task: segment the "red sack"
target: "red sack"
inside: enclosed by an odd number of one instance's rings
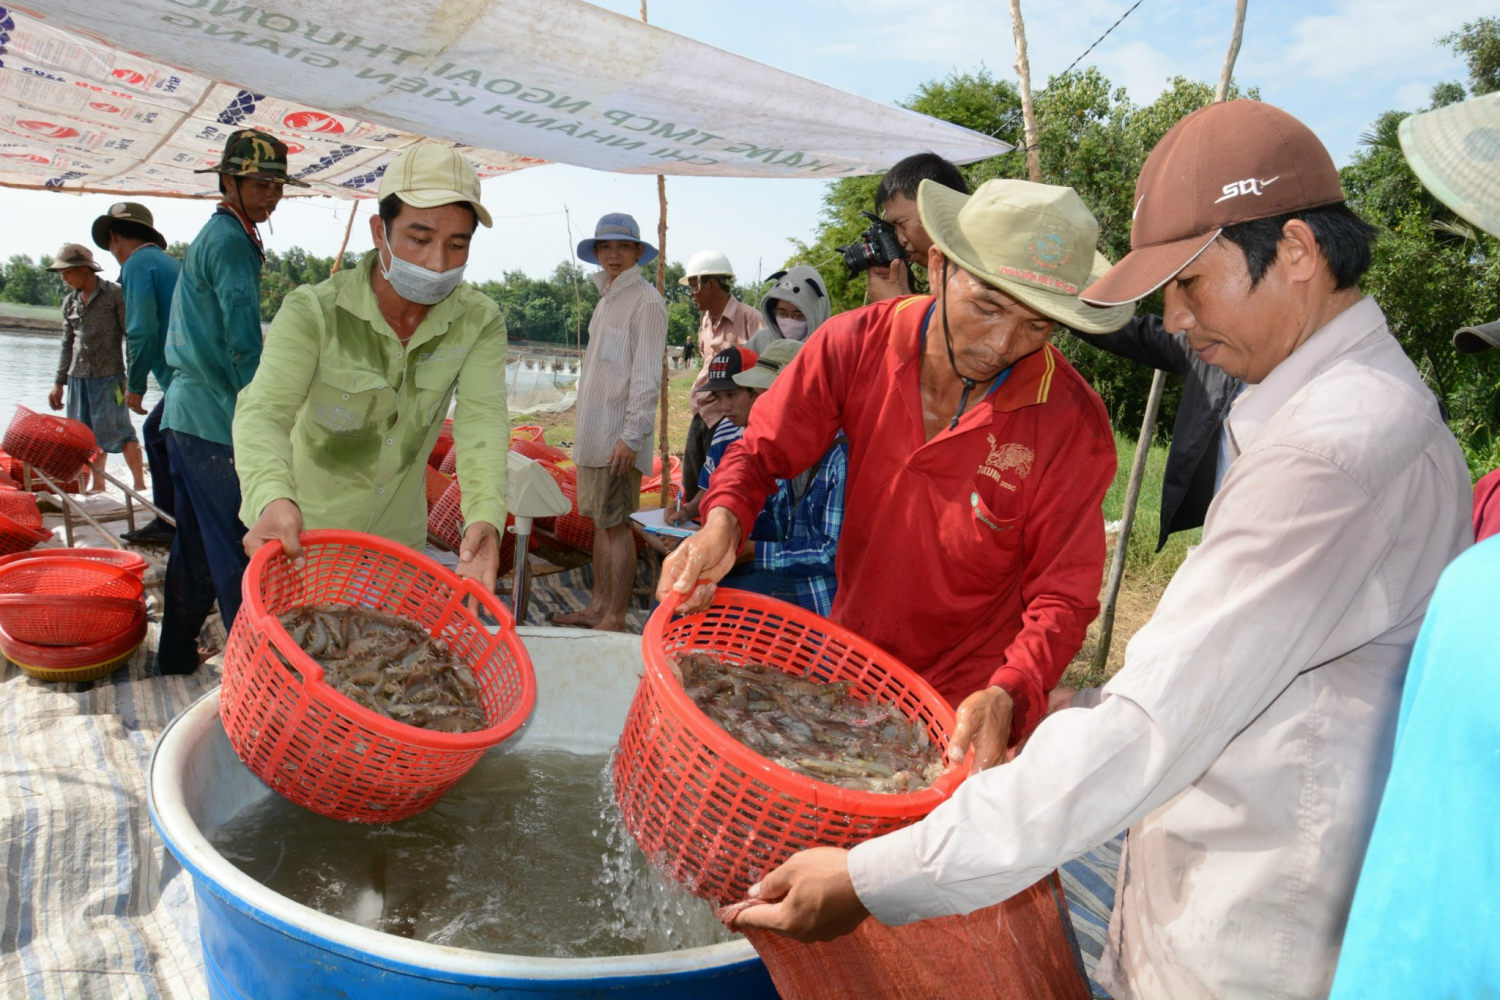
[[[1089,1000],[1090,990],[1076,951],[1060,879],[1056,872],[1000,904],[962,916],[939,917],[894,928],[868,918],[852,933],[835,941],[803,944],[769,931],[748,929],[743,932],[764,961],[782,1000]],[[724,908],[719,915],[732,926],[736,915],[757,900]]]

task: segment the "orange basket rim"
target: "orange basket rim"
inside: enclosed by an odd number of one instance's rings
[[[75,558],[117,566],[134,573],[137,568],[142,572],[149,568],[149,561],[139,553],[113,548],[79,546],[81,547],[32,549],[0,556],[0,567],[29,559],[40,559],[53,560],[61,558]]]
[[[444,733],[404,723],[379,714],[351,700],[325,681],[322,666],[296,644],[276,616],[268,613],[258,585],[272,559],[285,557],[280,541],[270,541],[253,555],[242,579],[242,614],[251,614],[251,621],[285,638],[285,643],[273,642],[279,654],[306,679],[311,697],[330,700],[339,711],[365,728],[426,749],[449,751],[483,750],[497,745],[512,736],[529,718],[536,699],[536,681],[529,654],[517,635],[515,645],[520,652],[522,692],[512,710],[494,725],[469,733]],[[314,529],[301,532],[299,538],[305,547],[332,544],[370,549],[402,559],[450,584],[456,592],[476,598],[496,619],[500,629],[492,638],[503,639],[507,630],[515,633],[512,616],[493,594],[488,594],[474,581],[460,578],[450,570],[421,553],[378,536],[345,529]]]
[[[794,772],[746,747],[704,713],[687,694],[666,662],[664,634],[684,596],[674,591],[650,614],[642,638],[644,668],[658,683],[665,701],[679,713],[686,712],[707,725],[715,738],[709,746],[713,753],[749,776],[759,775],[780,792],[795,795],[810,805],[844,813],[869,816],[908,815],[920,807],[929,810],[949,798],[966,777],[967,764],[950,765],[929,787],[911,792],[887,793],[855,791]],[[752,592],[718,587],[708,609],[682,618],[688,620],[701,617],[715,606],[732,600],[759,610],[773,610],[782,617],[807,622],[809,618],[827,623],[817,630],[880,662],[905,685],[933,705],[937,723],[949,733],[957,720],[953,708],[927,681],[909,667],[864,638],[795,605]]]
[[[12,562],[0,564],[0,584],[9,576],[16,574],[25,569],[39,568],[58,571],[70,569],[109,574],[113,577],[127,579],[135,584],[137,601],[143,592],[140,577],[123,565],[109,561],[69,555],[31,561],[30,565],[23,559]],[[26,592],[9,592],[15,596],[31,596]],[[38,566],[45,561],[46,566]]]

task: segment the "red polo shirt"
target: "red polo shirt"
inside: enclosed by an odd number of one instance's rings
[[[717,468],[703,510],[726,506],[748,530],[779,478],[791,478],[815,463],[842,429],[850,444],[845,520],[836,559],[838,593],[830,618],[882,647],[921,674],[953,704],[989,684],[1004,687],[1015,701],[1012,743],[1029,734],[1044,714],[1047,695],[1081,645],[1088,625],[1097,614],[1105,551],[1101,502],[1117,468],[1114,438],[1104,406],[1090,386],[1050,344],[1017,362],[998,390],[971,403],[956,428],[925,439],[919,384],[922,328],[934,299],[924,296],[885,301],[828,320],[757,403],[753,422]]]

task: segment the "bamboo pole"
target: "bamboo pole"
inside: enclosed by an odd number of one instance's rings
[[[355,200],[351,209],[345,232],[337,255],[332,265],[330,274],[337,274],[341,270],[345,252],[352,232],[352,228],[360,202]]]
[[[1040,183],[1042,179],[1038,143],[1038,132],[1035,115],[1025,32],[1019,0],[1009,0],[1016,54],[1014,66],[1019,76],[1023,118],[1023,132],[1029,177],[1032,182]]]
[[[1165,382],[1165,372],[1159,369],[1154,374],[1128,483],[1123,514],[1109,575],[1103,607],[1099,640],[1091,668],[1096,674],[1103,671],[1107,663],[1119,590],[1122,583],[1127,551],[1148,457]],[[1237,0],[1232,36],[1215,95],[1215,103],[1226,101],[1235,63],[1242,41],[1247,0]]]
[[[662,508],[666,508],[671,490],[668,431],[670,406],[669,401],[669,349],[664,347],[661,365],[659,412],[658,456],[660,464],[660,501]],[[659,206],[658,239],[658,251],[656,277],[656,287],[665,304],[666,296],[665,276],[667,265],[667,204],[664,175],[658,174],[656,178]],[[642,22],[647,24],[647,0],[641,0],[640,15]]]

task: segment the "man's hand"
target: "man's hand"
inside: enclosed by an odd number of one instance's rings
[[[306,565],[300,535],[303,525],[300,509],[295,502],[287,498],[273,500],[263,509],[260,516],[244,537],[243,546],[247,556],[252,556],[265,544],[272,541],[280,541],[286,555],[300,571]]]
[[[1071,707],[1071,702],[1077,689],[1070,687],[1059,685],[1050,692],[1048,698],[1048,703],[1044,718],[1053,714]]]
[[[63,409],[63,402],[64,386],[60,384],[54,386],[49,395],[48,400],[50,408],[55,411]]]
[[[748,891],[751,897],[767,900],[769,904],[747,907],[735,919],[735,929],[754,928],[769,930],[804,942],[832,940],[854,931],[869,915],[854,889],[848,869],[848,851],[838,848],[820,847],[797,853]]]
[[[913,294],[909,268],[905,260],[896,259],[887,267],[871,267],[868,272],[868,283],[869,301],[875,302]]]
[[[618,477],[623,477],[634,467],[637,456],[636,450],[630,448],[624,441],[616,441],[609,460],[609,467],[611,475]]]
[[[680,607],[681,613],[692,613],[707,607],[713,597],[714,585],[734,567],[740,545],[741,529],[737,517],[725,508],[716,506],[709,514],[703,528],[687,538],[679,548],[664,561],[656,595],[662,601],[673,591],[686,596]],[[696,586],[700,579],[711,581],[703,586]]]
[[[499,573],[499,540],[497,528],[488,522],[481,521],[468,525],[461,541],[459,562],[457,573],[458,577],[475,579],[484,587],[487,593],[494,593]]]
[[[959,706],[955,728],[948,752],[948,759],[951,764],[961,763],[971,747],[974,753],[970,774],[976,774],[992,766],[1001,760],[1009,742],[1014,704],[1009,694],[1001,687],[989,687],[968,696]]]
[[[142,395],[134,392],[127,392],[125,396],[125,401],[129,409],[140,415],[147,415],[148,411],[143,406]]]

